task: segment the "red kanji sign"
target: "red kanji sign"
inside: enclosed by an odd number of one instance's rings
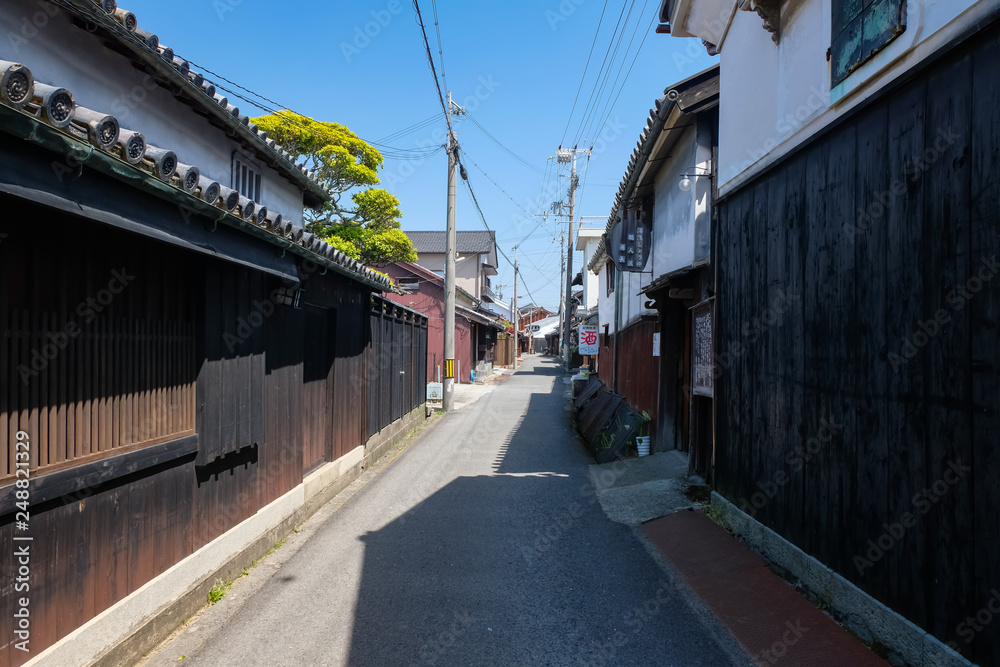
[[[599,346],[598,342],[599,338],[597,326],[584,325],[580,327],[579,340],[579,353],[582,355],[595,355],[599,354]]]

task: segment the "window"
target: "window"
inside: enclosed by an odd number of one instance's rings
[[[832,70],[832,85],[836,86],[841,83],[863,64],[869,60],[905,31],[906,0],[833,0],[832,11],[832,43],[830,55]]]
[[[3,243],[12,247],[0,269],[0,283],[7,292],[0,309],[0,356],[3,360],[5,389],[0,394],[0,499],[27,463],[31,478],[193,436],[196,426],[196,384],[199,366],[196,310],[189,297],[198,284],[190,271],[175,271],[186,262],[184,252],[137,237],[135,241],[111,234],[101,241],[113,250],[103,257],[80,239],[80,252],[61,255],[60,262],[70,279],[58,290],[10,290],[8,286],[28,283],[21,276],[41,277],[50,270],[49,261],[12,236]],[[30,450],[15,450],[16,431],[27,432]],[[125,267],[109,258],[126,251],[131,259]],[[64,236],[70,227],[54,223],[54,229]],[[157,294],[155,302],[147,301],[148,294]]]
[[[232,188],[255,203],[260,204],[261,197],[262,175],[261,168],[239,153],[235,153],[233,160],[233,183]]]
[[[398,285],[400,289],[408,293],[416,292],[419,288],[419,279],[415,277],[398,278]]]
[[[606,264],[607,269],[605,274],[606,276],[606,294],[609,296],[615,291],[615,266],[613,262],[609,261]]]

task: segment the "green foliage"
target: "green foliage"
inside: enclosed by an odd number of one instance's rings
[[[398,229],[386,229],[388,230],[374,232],[366,229],[367,236],[362,251],[362,260],[369,264],[378,264],[378,257],[391,257],[398,261],[407,261],[412,262],[417,259],[417,254],[412,244],[404,232]]]
[[[266,552],[265,556],[269,556],[282,547],[287,542],[287,537],[282,539],[277,542]]]
[[[217,579],[215,583],[209,591],[208,594],[208,601],[210,605],[213,605],[220,601],[226,594],[233,584],[231,580],[225,580]]]
[[[345,126],[335,123],[318,121],[286,110],[251,120],[262,130],[292,154],[296,161],[303,160],[333,197],[318,210],[306,210],[305,217],[307,228],[350,257],[371,265],[383,265],[396,261],[415,261],[417,256],[412,244],[400,228],[399,220],[402,216],[398,199],[386,190],[372,187],[380,182],[377,173],[384,163],[379,151],[358,137]]]
[[[360,260],[361,256],[361,251],[354,243],[347,239],[335,235],[331,235],[324,238],[325,241],[342,252],[349,257],[356,260]]]

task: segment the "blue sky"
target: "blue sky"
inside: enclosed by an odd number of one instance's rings
[[[714,64],[697,41],[651,33],[660,0],[607,0],[508,0],[502,4],[437,0],[446,79],[456,101],[472,113],[455,121],[471,185],[502,250],[512,257],[515,243],[528,296],[519,303],[534,301],[555,311],[559,301],[560,253],[555,238],[566,224],[535,216],[566,195],[567,171],[551,160],[566,133],[565,145],[595,146],[594,156],[579,162],[582,189],[577,193],[578,216],[600,216],[584,223],[603,226],[632,151],[654,101],[671,84]],[[428,125],[383,143],[407,151],[443,142],[444,121],[411,0],[378,0],[358,2],[275,2],[268,0],[123,0],[119,5],[137,15],[140,26],[157,34],[176,54],[298,112],[320,120],[342,122],[364,139],[376,142],[427,119]],[[387,158],[382,174],[384,186],[401,200],[403,230],[445,229],[447,157],[443,152],[421,159]],[[466,189],[460,182],[457,213],[459,230],[484,229]],[[420,5],[440,75],[431,0],[421,0]],[[513,292],[513,269],[503,258],[496,278],[505,299]],[[569,116],[596,33],[598,37],[574,114]],[[620,17],[625,34],[615,55],[611,36]],[[597,74],[604,59],[610,73],[604,91],[598,91]],[[515,159],[481,130],[472,119],[520,159]],[[574,258],[574,270],[580,269],[581,255]]]

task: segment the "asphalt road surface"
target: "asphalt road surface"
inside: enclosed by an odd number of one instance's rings
[[[226,619],[213,625],[207,613],[196,628],[200,646],[189,644],[181,665],[225,666],[564,665],[631,665],[722,666],[741,663],[713,624],[688,604],[630,527],[608,520],[596,501],[588,475],[589,458],[569,429],[565,377],[552,357],[529,357],[520,371],[483,398],[441,419],[336,510],[317,515],[322,523],[242,601]],[[177,663],[177,646],[169,645],[151,662]]]

